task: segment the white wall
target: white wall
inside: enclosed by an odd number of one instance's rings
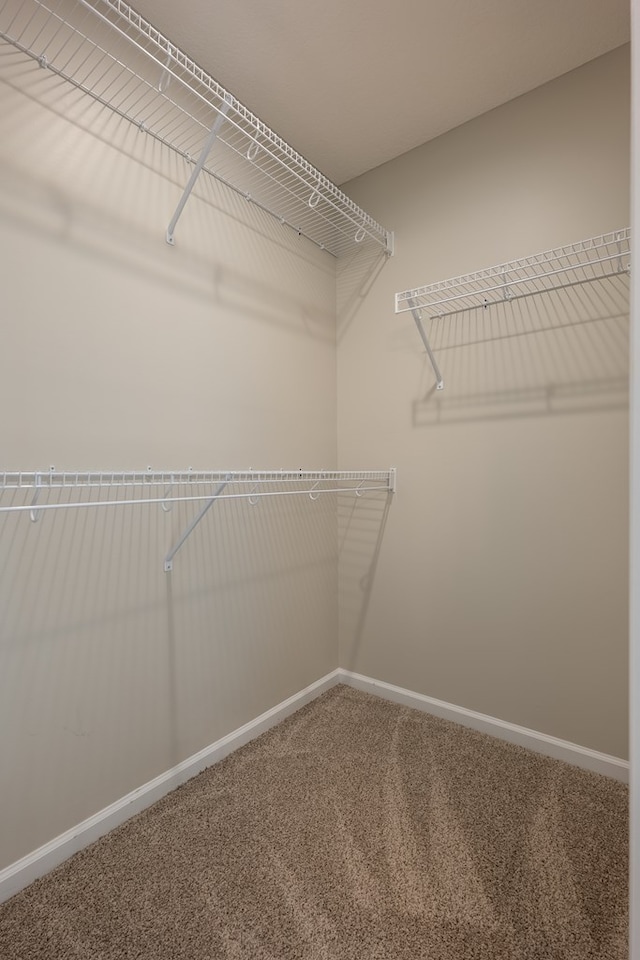
[[[3,802],[1,868],[334,668],[338,658],[336,547],[340,552],[340,664],[351,669],[620,756],[626,755],[627,521],[626,302],[619,286],[497,310],[475,327],[434,323],[432,333],[447,387],[438,395],[412,319],[393,316],[393,293],[628,224],[628,51],[623,48],[349,184],[348,193],[396,234],[397,256],[387,262],[360,249],[338,267],[338,380],[336,384],[335,262],[210,181],[201,181],[179,224],[175,249],[162,238],[189,172],[183,161],[32,65],[8,58],[0,88],[0,256],[4,323],[0,370],[1,469],[61,469],[331,467],[336,463],[336,418],[341,468],[398,466],[397,498],[344,498],[339,505],[339,538],[336,546],[334,502],[217,505],[178,555],[171,578],[162,572],[162,558],[191,517],[192,509],[46,513],[36,525],[19,516],[0,516],[0,771]]]
[[[0,470],[68,470],[329,468],[336,464],[335,268],[333,259],[214,183],[201,181],[178,225],[174,249],[164,242],[165,231],[189,174],[188,164],[19,55],[6,55],[0,87],[0,268],[2,275],[2,348],[0,352]],[[166,514],[159,508],[50,512],[33,525],[25,515],[0,515],[0,767],[2,806],[0,869],[332,670],[337,664],[336,504],[326,497],[313,502],[292,498],[275,502],[217,504],[181,550],[168,578],[161,562],[198,507],[186,504]]]
[[[354,291],[346,270],[339,273],[338,362],[339,461],[341,468],[384,460],[398,468],[398,491],[380,539],[378,524],[363,532],[360,554],[342,555],[340,663],[345,668],[620,757],[627,757],[628,465],[627,358],[628,280],[581,287],[572,293],[534,298],[427,324],[446,388],[436,393],[433,374],[410,314],[394,316],[394,293],[618,229],[629,224],[629,50],[626,46],[499,108],[345,185],[346,192],[396,234],[396,256]]]
[[[631,373],[632,394],[630,443],[631,449],[631,502],[630,557],[631,561],[630,608],[630,792],[630,960],[640,959],[640,806],[640,596],[638,584],[638,571],[640,563],[640,382],[640,288],[638,284],[638,274],[640,270],[640,252],[635,245],[632,252],[632,285],[631,336],[632,340]],[[631,5],[632,23],[632,113],[631,176],[632,201],[631,222],[634,237],[640,229],[640,184],[637,173],[640,154],[640,5],[634,0]]]

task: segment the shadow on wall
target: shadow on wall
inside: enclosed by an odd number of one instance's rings
[[[413,423],[416,428],[449,423],[550,415],[627,408],[628,398],[629,280],[627,273],[598,282],[469,311],[453,316],[423,321],[444,380],[444,390],[436,391],[431,364],[425,355],[423,376],[427,386],[422,398],[413,403]],[[418,331],[413,329],[417,348],[420,344]]]
[[[387,255],[378,249],[369,247],[360,247],[354,244],[352,252],[341,257],[336,266],[337,339],[339,343],[366,299],[375,281],[383,269],[388,259]]]
[[[377,244],[357,243],[338,261],[246,198],[206,173],[199,178],[176,228],[176,247],[167,246],[164,235],[194,166],[190,161],[68,83],[9,49],[3,60],[3,76],[0,85],[0,160],[1,176],[0,215],[9,221],[68,244],[82,256],[100,257],[149,278],[156,285],[178,287],[194,297],[214,299],[224,307],[328,341],[335,338],[334,280],[337,272],[338,336],[345,332],[387,259]],[[326,308],[320,308],[308,289],[311,283],[323,289],[320,300],[327,299]],[[232,176],[225,165],[234,161],[215,154],[211,161]],[[285,270],[292,281],[287,285],[271,281]],[[330,300],[324,296],[327,278],[333,291]],[[246,262],[247,271],[237,268]]]
[[[374,494],[355,502],[352,498],[340,497],[338,505],[339,557],[339,606],[340,666],[350,670],[358,660],[358,653],[362,638],[388,516],[393,498],[391,494],[383,496]],[[344,650],[344,645],[348,640],[348,650]]]
[[[81,263],[87,256],[109,261],[139,277],[145,277],[156,286],[182,290],[189,295],[249,317],[327,342],[334,341],[333,311],[319,309],[313,297],[297,296],[278,284],[256,276],[250,269],[244,272],[221,260],[213,261],[206,251],[164,249],[166,245],[159,233],[126,222],[102,208],[73,200],[51,185],[39,184],[24,177],[21,172],[0,162],[0,217],[17,228],[35,231],[37,235],[67,244]],[[295,276],[295,255],[292,255],[291,272]],[[226,217],[225,211],[218,209],[218,216]]]
[[[165,574],[162,561],[201,505],[177,504],[167,513],[158,504],[41,510],[37,522],[30,522],[28,513],[0,513],[0,755],[2,759],[4,825],[0,867],[16,859],[272,706],[272,697],[284,699],[336,665],[336,497],[328,495],[312,503],[306,498],[284,497],[252,506],[242,501],[216,502],[175,558],[173,573]],[[9,505],[14,491],[4,490],[0,505]]]
[[[82,257],[107,259],[158,284],[180,288],[189,294],[233,307],[251,315],[324,340],[334,339],[334,301],[324,311],[310,306],[314,297],[305,295],[310,275],[316,273],[318,286],[328,274],[333,287],[334,260],[262,210],[207,175],[200,178],[177,227],[175,249],[167,246],[165,233],[193,166],[165,145],[145,135],[131,123],[36,65],[7,56],[7,69],[0,83],[0,215],[8,222],[67,244]],[[280,276],[284,266],[293,280],[289,287],[271,282],[271,276]],[[237,264],[248,263],[247,271],[238,270]]]

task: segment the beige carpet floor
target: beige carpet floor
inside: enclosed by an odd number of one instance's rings
[[[4,960],[219,960],[518,960],[621,960],[627,956],[627,788],[621,784],[340,685],[270,731],[160,801],[0,907],[0,957]]]

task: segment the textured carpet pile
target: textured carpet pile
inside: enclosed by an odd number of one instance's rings
[[[364,960],[622,960],[627,957],[628,790],[626,786],[435,718],[338,685],[272,730],[175,791],[0,907],[0,957],[4,960]]]

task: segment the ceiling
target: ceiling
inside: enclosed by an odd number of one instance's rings
[[[630,0],[320,0],[180,0],[133,0],[132,6],[335,183],[341,184],[630,40]]]

